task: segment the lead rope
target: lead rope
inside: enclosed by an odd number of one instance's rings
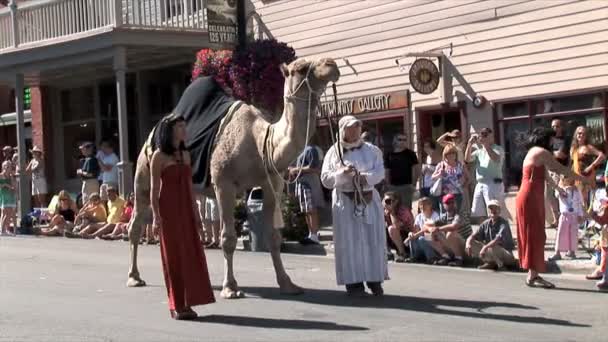
[[[358,217],[364,217],[366,211],[367,203],[365,200],[363,190],[361,186],[361,174],[355,167],[355,173],[353,177],[352,182],[354,193],[353,201],[354,205],[354,215]],[[337,136],[334,132],[332,120],[329,115],[326,115],[330,130],[330,134],[332,141],[332,143],[335,147],[340,163],[344,167],[346,167],[343,157],[343,150],[341,144],[341,138],[338,132]],[[334,109],[337,114],[338,108],[337,91],[337,87],[334,82],[332,86],[334,101]]]

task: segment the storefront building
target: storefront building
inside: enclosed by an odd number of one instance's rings
[[[460,129],[466,136],[485,127],[494,129],[496,140],[506,149],[505,186],[519,186],[523,152],[522,143],[531,128],[541,125],[549,126],[552,118],[561,117],[566,124],[567,134],[571,135],[578,124],[590,128],[593,143],[605,150],[608,86],[608,2],[560,0],[518,1],[491,0],[483,1],[318,1],[311,5],[311,1],[254,0],[253,4],[263,23],[277,39],[293,46],[298,56],[313,59],[329,56],[337,60],[342,76],[337,85],[338,101],[394,94],[406,94],[409,90],[407,108],[397,110],[387,109],[359,112],[341,108],[338,114],[354,114],[365,120],[367,130],[382,137],[377,143],[384,149],[390,148],[390,135],[400,131],[409,136],[413,148],[419,151],[422,141],[436,139],[447,130]],[[325,120],[320,120],[320,142],[328,139],[323,137]],[[420,67],[412,65],[421,59],[427,70],[421,73]]]

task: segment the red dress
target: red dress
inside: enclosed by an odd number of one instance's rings
[[[192,178],[191,168],[184,164],[173,164],[165,168],[161,174],[161,188],[159,202],[159,207],[162,224],[160,235],[160,248],[165,282],[168,294],[168,302],[170,310],[180,311],[188,307],[216,302],[214,296],[209,277],[206,261],[195,222],[195,214],[193,209]]]
[[[545,166],[524,166],[521,186],[516,198],[516,212],[518,240],[518,248],[520,264],[523,269],[532,269],[539,272],[544,272],[545,268],[544,249],[546,240],[545,227],[545,205],[544,201],[545,173]]]

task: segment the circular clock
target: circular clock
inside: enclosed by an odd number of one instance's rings
[[[439,71],[434,62],[429,59],[422,58],[415,61],[410,68],[409,75],[410,85],[418,92],[422,94],[430,94],[436,90],[439,84]]]

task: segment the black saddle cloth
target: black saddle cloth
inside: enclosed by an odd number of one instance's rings
[[[192,82],[185,90],[173,112],[176,115],[182,116],[185,120],[187,124],[187,137],[186,146],[191,154],[191,158],[193,174],[193,183],[198,184],[209,184],[210,180],[209,173],[209,164],[214,140],[220,127],[221,121],[227,113],[230,107],[236,100],[229,96],[212,77],[200,77]],[[154,129],[154,142],[158,142],[158,133],[157,124]]]

